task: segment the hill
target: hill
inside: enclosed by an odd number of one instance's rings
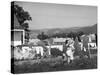
[[[97,24],[94,24],[96,25],[82,27],[78,27],[66,28],[61,28],[47,29],[35,30],[31,30],[31,33],[40,34],[42,32],[43,32],[50,35],[57,33],[63,33],[76,32],[81,31],[85,33],[86,34],[93,33],[97,33]]]

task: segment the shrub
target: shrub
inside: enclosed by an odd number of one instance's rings
[[[62,56],[62,51],[58,50],[60,49],[55,48],[51,48],[51,55],[55,57],[60,56]]]

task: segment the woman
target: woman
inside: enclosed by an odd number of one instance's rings
[[[66,57],[64,58],[67,58],[68,64],[72,62],[74,59],[74,51],[75,47],[74,49],[74,43],[73,39],[69,40],[66,40],[65,45],[66,45],[65,49],[66,48],[64,51],[65,54],[62,54]]]

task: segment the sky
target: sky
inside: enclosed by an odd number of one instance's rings
[[[16,2],[14,3],[22,7],[23,7],[24,10],[29,12],[30,16],[32,17],[32,21],[27,22],[29,23],[29,29],[33,29],[31,30],[38,29],[44,29],[49,28],[47,29],[56,28],[64,28],[79,27],[89,26],[93,25],[97,23],[97,7],[95,6],[90,6],[76,5],[60,4],[43,3],[42,3],[30,2]]]

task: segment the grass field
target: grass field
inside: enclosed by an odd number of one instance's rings
[[[49,58],[34,60],[29,60],[19,61],[15,61],[14,64],[12,64],[14,71],[13,69],[14,73],[28,73],[41,72],[45,72],[56,71],[60,71],[75,70],[90,69],[96,69],[97,67],[97,56],[93,54],[91,56],[93,57],[91,59],[85,58],[80,58],[82,59],[77,58],[70,64],[66,63],[68,62],[63,62],[62,58],[61,57]]]

